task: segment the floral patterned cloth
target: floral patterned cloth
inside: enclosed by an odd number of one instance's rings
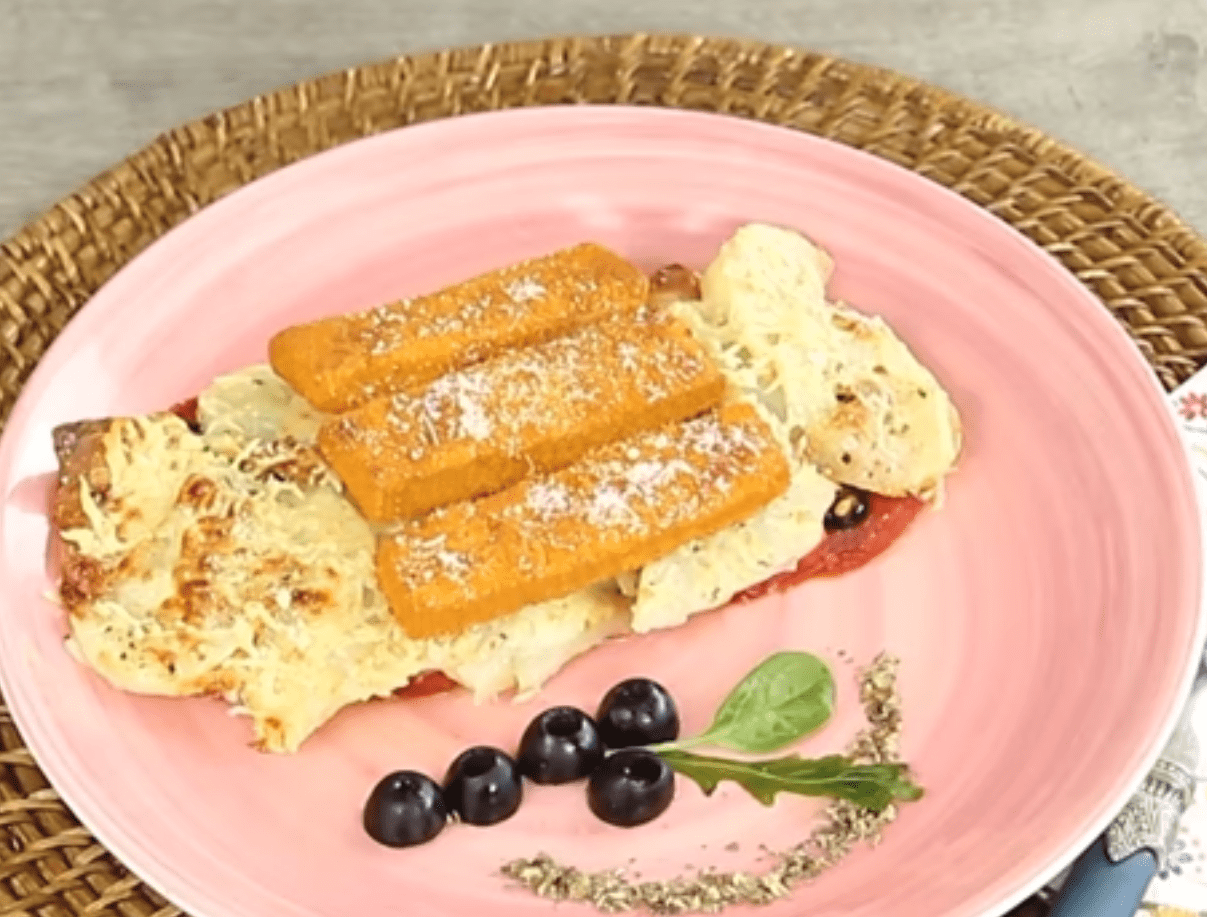
[[[1183,818],[1178,837],[1167,868],[1155,878],[1146,892],[1140,914],[1144,917],[1207,917],[1207,788],[1200,779],[1194,803]]]
[[[1207,917],[1207,780],[1207,755],[1200,765],[1202,770],[1194,801],[1181,822],[1179,834],[1167,868],[1155,878],[1146,892],[1140,914],[1144,917]],[[1207,369],[1203,369],[1171,394],[1171,401],[1181,423],[1196,471],[1207,482]],[[1196,711],[1198,733],[1207,747],[1207,722],[1201,706]]]

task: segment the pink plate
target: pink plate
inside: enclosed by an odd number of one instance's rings
[[[853,668],[885,648],[902,657],[906,756],[929,792],[890,828],[884,840],[763,913],[890,917],[993,914],[1035,889],[1102,829],[1156,757],[1189,682],[1202,632],[1199,531],[1189,465],[1153,377],[1113,319],[1056,263],[985,212],[905,170],[838,145],[740,119],[651,109],[554,108],[470,116],[379,136],[315,157],[242,189],[171,232],[108,284],[51,347],[13,414],[0,449],[0,591],[2,687],[22,731],[52,782],[95,835],[149,882],[199,917],[550,915],[555,907],[509,885],[495,873],[504,860],[543,851],[592,869],[638,861],[646,877],[671,875],[688,865],[754,869],[760,844],[779,850],[808,834],[811,803],[794,797],[766,810],[731,784],[709,799],[685,781],[669,814],[641,830],[610,829],[589,816],[578,788],[533,789],[516,818],[489,830],[455,826],[427,847],[395,852],[370,843],[359,827],[361,804],[375,780],[399,766],[440,774],[456,750],[475,741],[512,745],[532,711],[556,701],[590,706],[619,677],[645,672],[669,685],[696,729],[739,675],[775,648],[806,648],[829,659],[840,681],[839,720],[802,746],[810,755],[839,750],[857,712]],[[268,757],[247,749],[248,726],[214,701],[140,698],[115,691],[67,658],[60,610],[44,598],[47,523],[38,485],[53,468],[50,428],[72,418],[156,409],[196,392],[216,373],[264,358],[266,337],[285,324],[428,290],[521,258],[593,238],[650,267],[672,260],[703,265],[735,227],[750,220],[798,227],[832,252],[838,268],[831,292],[891,321],[951,391],[967,425],[967,450],[941,511],[926,514],[889,554],[858,573],[698,618],[686,628],[615,643],[578,660],[530,704],[474,706],[465,696],[373,703],[342,713],[292,757]]]

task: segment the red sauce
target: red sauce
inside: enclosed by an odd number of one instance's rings
[[[406,685],[394,691],[395,696],[409,698],[419,698],[434,695],[458,687],[457,683],[442,672],[437,670],[432,670],[417,674],[410,679]]]
[[[170,410],[186,423],[195,432],[199,432],[198,411],[198,399],[195,397],[173,405]]]
[[[854,571],[883,553],[903,532],[925,506],[925,502],[915,497],[894,498],[870,493],[868,518],[854,528],[831,532],[809,553],[800,560],[795,568],[778,574],[738,594],[732,602],[746,602],[773,592],[780,592],[813,577],[842,575]]]

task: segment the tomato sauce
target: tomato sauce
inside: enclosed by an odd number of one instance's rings
[[[898,498],[869,493],[869,515],[863,522],[853,528],[829,532],[817,546],[800,560],[795,568],[775,575],[735,596],[732,602],[746,602],[773,592],[780,592],[814,577],[840,575],[852,572],[879,556],[901,535],[926,504],[923,500],[913,497]]]
[[[198,405],[198,399],[194,397],[173,405],[170,410],[190,427],[195,432],[199,432]]]
[[[395,696],[410,698],[420,698],[442,693],[458,686],[456,682],[440,671],[432,670],[417,674],[410,679],[406,685],[394,691]]]
[[[869,510],[867,518],[853,528],[831,532],[792,569],[775,575],[735,596],[730,603],[744,603],[775,592],[780,592],[814,577],[843,575],[852,572],[876,558],[891,546],[923,509],[925,501],[914,497],[897,498],[868,494]],[[399,697],[418,698],[438,694],[457,686],[456,682],[442,672],[433,670],[414,675],[407,684],[393,692]],[[171,410],[195,430],[197,423],[197,399],[193,398],[172,406]]]

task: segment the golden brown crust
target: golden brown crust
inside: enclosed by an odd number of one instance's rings
[[[80,482],[82,477],[96,494],[102,495],[107,487],[107,469],[103,453],[103,438],[112,420],[88,420],[66,424],[56,428],[52,434],[54,450],[59,463],[58,483],[52,499],[51,520],[56,530],[61,531],[87,524],[80,500]]]
[[[542,345],[509,352],[483,364],[442,377],[426,387],[377,400],[326,422],[319,432],[319,446],[366,517],[377,523],[413,518],[435,507],[503,489],[529,475],[564,468],[594,447],[701,412],[720,403],[726,381],[684,325],[662,315],[592,325]]]
[[[745,518],[783,492],[789,484],[789,465],[770,431],[749,404],[731,403],[714,412],[600,447],[576,463],[548,476],[526,480],[489,498],[451,505],[408,524],[378,544],[378,579],[400,624],[412,638],[455,632],[532,603],[547,600],[641,566],[692,539],[706,535]]]
[[[807,456],[829,479],[889,496],[934,495],[960,455],[962,434],[960,419],[943,387],[884,322],[841,307],[833,307],[828,317],[830,352],[837,356],[818,371],[822,395],[816,400],[811,424],[807,427]]]
[[[422,383],[489,358],[505,350],[544,341],[606,318],[632,313],[645,303],[649,285],[644,273],[600,245],[588,243],[498,270],[432,294],[355,314],[334,317],[287,329],[274,336],[268,345],[272,367],[318,409],[339,413],[373,398]]]
[[[107,579],[105,567],[97,560],[83,556],[75,546],[60,537],[60,533],[89,524],[81,502],[81,486],[87,486],[98,501],[103,501],[108,484],[108,470],[104,456],[103,441],[113,420],[104,419],[74,422],[55,428],[52,435],[54,450],[59,463],[59,476],[52,496],[50,512],[52,549],[57,553],[61,569],[60,598],[70,613],[103,592]]]

